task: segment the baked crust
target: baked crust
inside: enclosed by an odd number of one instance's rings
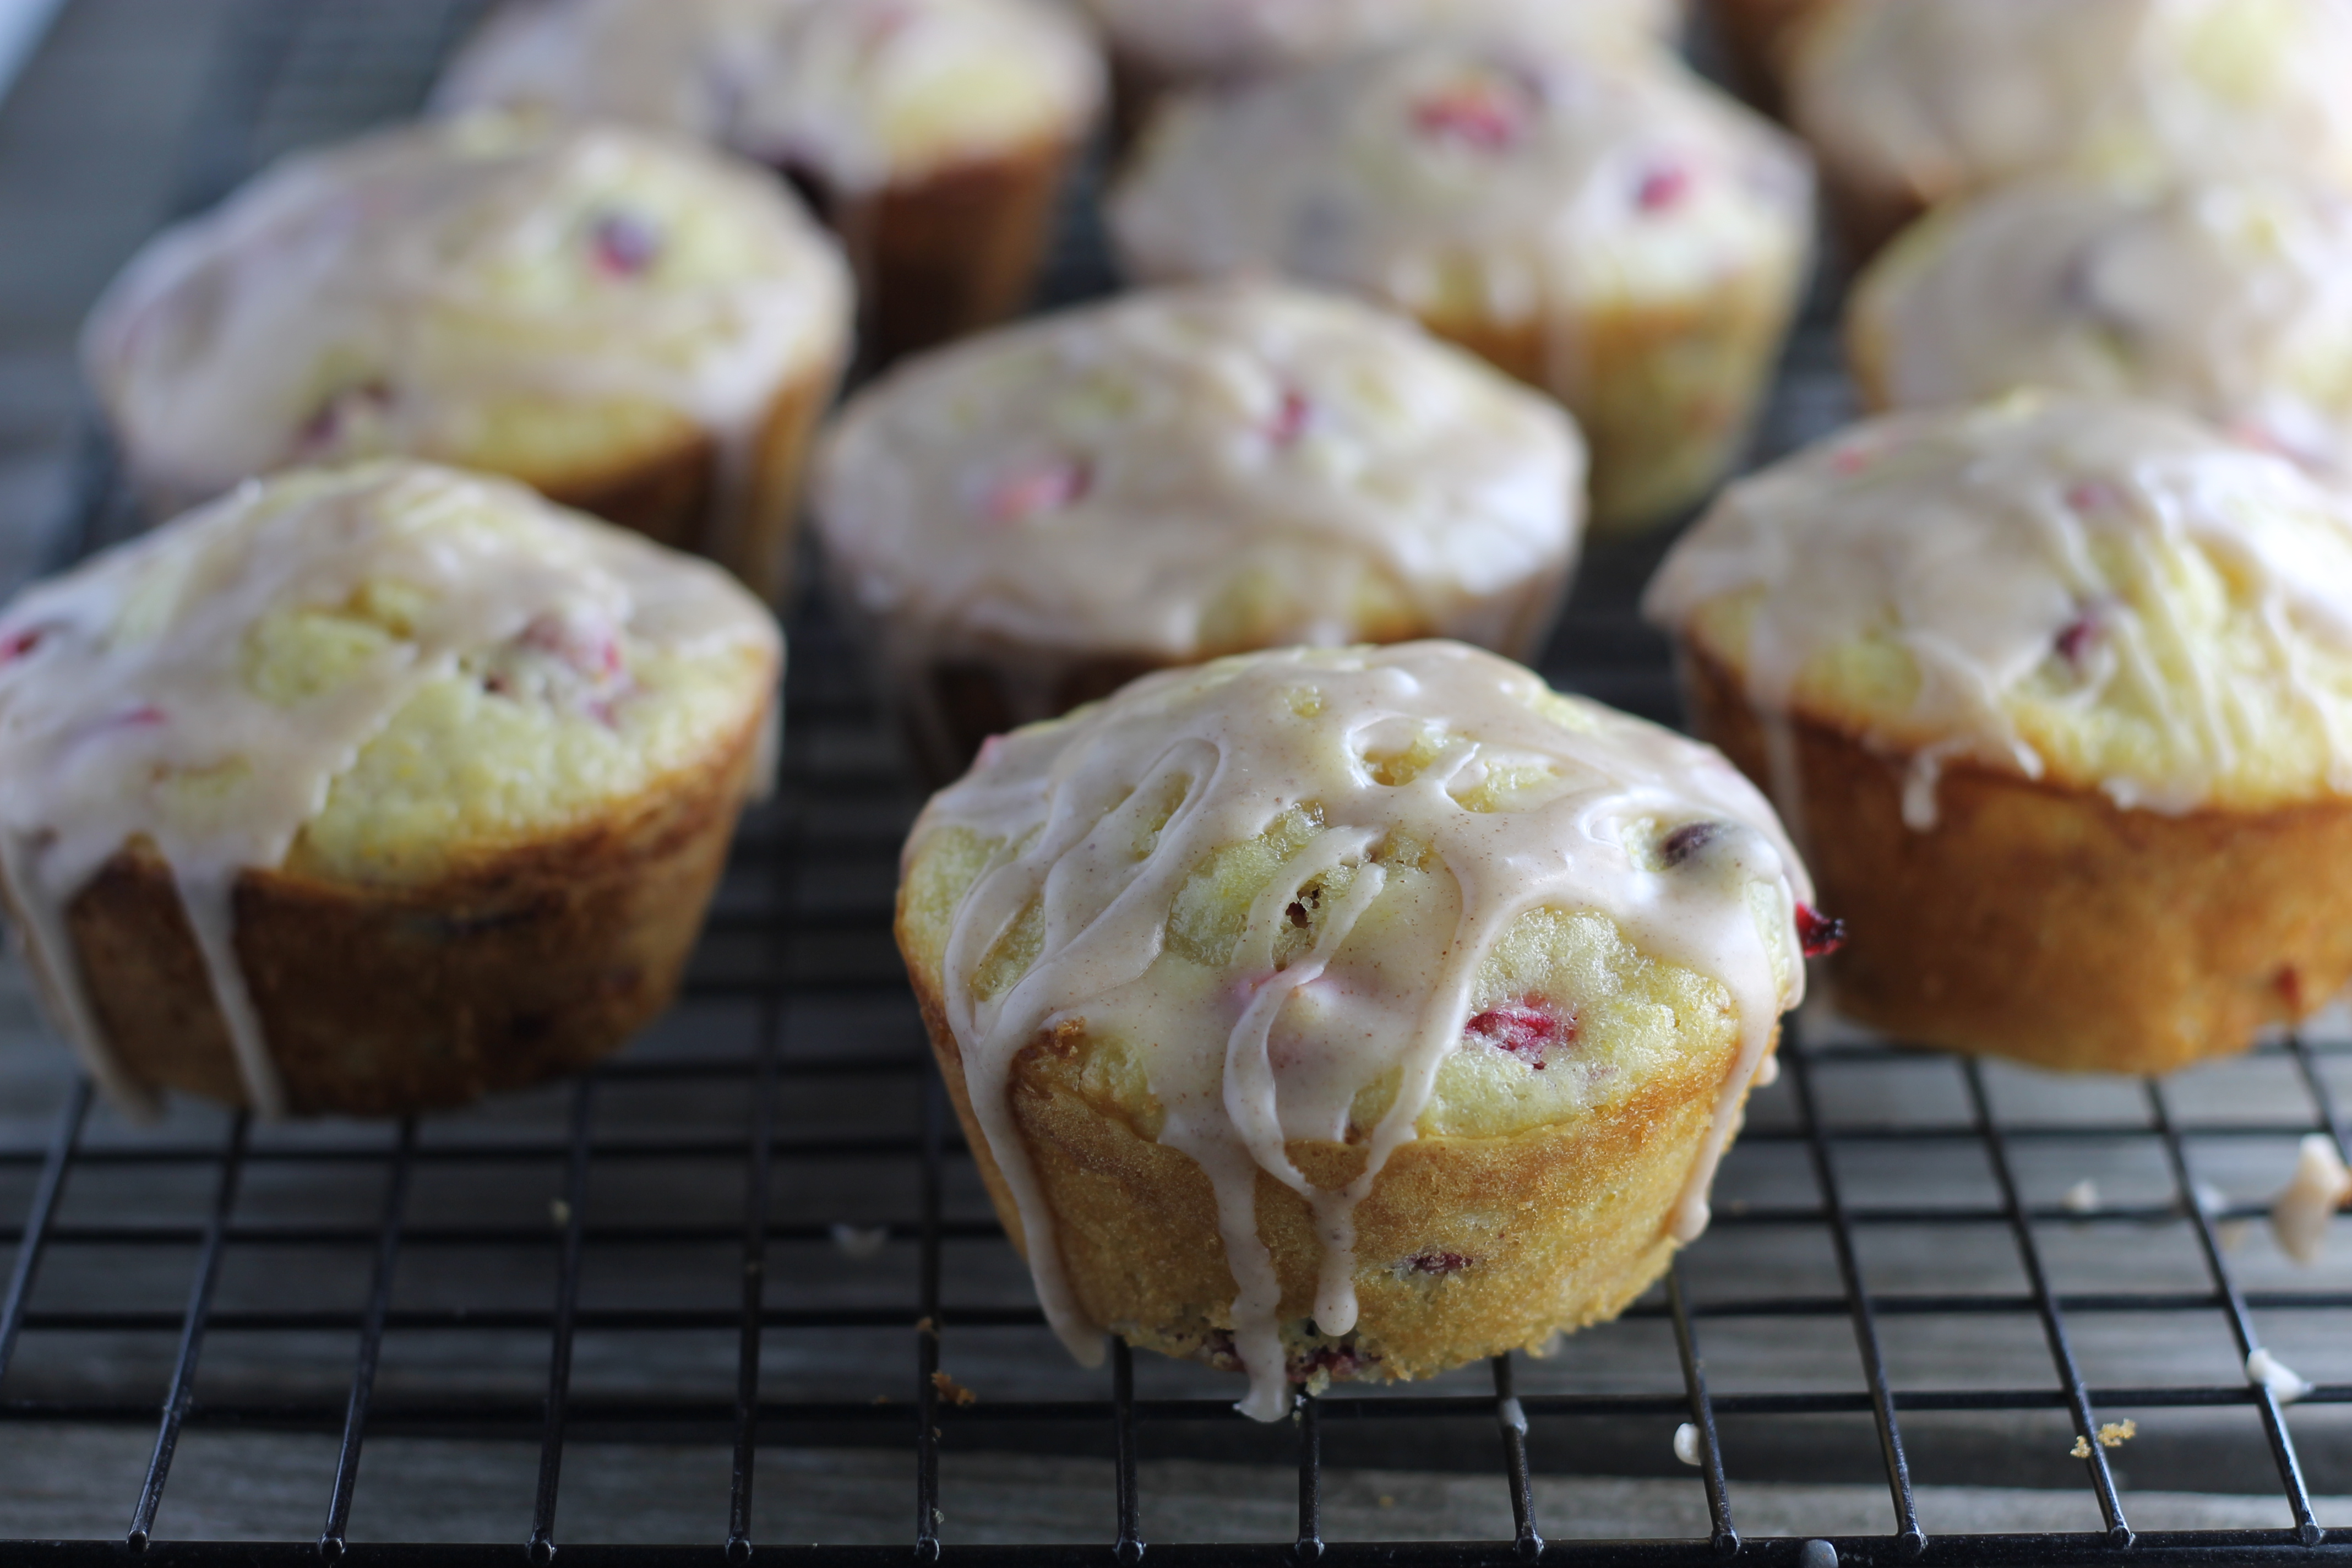
[[[868,195],[819,191],[818,201],[856,270],[864,303],[862,336],[866,360],[876,365],[1005,320],[1021,310],[1029,301],[1050,238],[1055,208],[1076,145],[1056,138],[993,156],[970,160]]]
[[[1667,1224],[1710,1125],[1727,1057],[1710,1052],[1715,1071],[1696,1064],[1654,1079],[1623,1103],[1569,1123],[1497,1138],[1423,1137],[1398,1147],[1357,1211],[1359,1327],[1337,1341],[1314,1331],[1309,1320],[1321,1253],[1305,1199],[1262,1172],[1256,1185],[1257,1225],[1282,1281],[1284,1335],[1294,1381],[1421,1377],[1513,1349],[1540,1350],[1553,1333],[1614,1318],[1664,1272],[1674,1249]],[[1190,1156],[1149,1139],[1122,1107],[1085,1092],[1078,1069],[1090,1045],[1080,1021],[1042,1034],[1014,1059],[1010,1088],[1015,1119],[1054,1217],[1065,1270],[1085,1312],[1134,1345],[1231,1367],[1233,1279],[1226,1267],[1211,1182]],[[994,1206],[1017,1248],[1027,1251],[1018,1212],[975,1116],[937,976],[916,960],[901,910],[899,939],[934,1053]],[[1308,1179],[1333,1188],[1362,1170],[1363,1150],[1339,1143],[1291,1142],[1286,1152]]]
[[[245,871],[235,888],[236,949],[292,1111],[376,1116],[447,1108],[585,1066],[614,1049],[669,1004],[720,869],[760,744],[757,714],[725,746],[586,827],[503,849],[417,888],[372,888],[305,872],[298,851],[286,869]],[[131,1080],[238,1105],[247,1100],[229,1041],[166,863],[143,841],[116,854],[68,906],[65,917],[100,1023]]]
[[[1823,908],[1845,921],[1850,937],[1827,967],[1838,1009],[1905,1039],[2071,1069],[2158,1073],[2246,1048],[2263,1026],[2304,1017],[2352,980],[2352,802],[2328,801],[2269,811],[2200,810],[2179,816],[2121,808],[2097,791],[2041,783],[1956,761],[1942,771],[1934,827],[1916,832],[1902,819],[1906,759],[1876,752],[1832,725],[1801,715],[1790,723],[1801,801],[1780,803],[1812,872]],[[1765,732],[1735,675],[1707,653],[1685,647],[1685,686],[1695,730],[1769,788]]]
[[[522,476],[551,500],[595,515],[672,547],[704,555],[725,566],[756,594],[780,604],[788,589],[806,460],[816,426],[833,399],[843,366],[829,359],[806,370],[777,391],[760,421],[750,472],[740,495],[730,495],[722,470],[727,458],[716,437],[699,429],[657,455],[602,472],[563,477]]]
[[[1634,531],[1662,523],[1710,491],[1738,460],[1749,437],[1793,308],[1796,282],[1766,268],[1721,281],[1703,295],[1664,305],[1614,310],[1566,324],[1535,317],[1514,321],[1424,316],[1426,329],[1559,398],[1574,416],[1589,444],[1593,530],[1601,532]]]

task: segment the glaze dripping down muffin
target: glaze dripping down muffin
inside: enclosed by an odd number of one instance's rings
[[[1991,405],[1873,420],[1732,488],[1666,560],[1646,605],[1682,642],[1697,728],[1770,787],[1854,940],[1831,968],[1838,1005],[1864,1019],[1927,1041],[2069,1066],[2156,1071],[2246,1046],[2263,1024],[2305,1016],[2352,974],[2352,494],[2169,409],[2126,401],[2024,394]]]
[[[908,844],[897,929],[936,1050],[1001,1215],[1027,1255],[1050,1320],[1076,1353],[1091,1360],[1105,1327],[1139,1344],[1247,1371],[1251,1415],[1280,1417],[1293,1382],[1423,1376],[1615,1314],[1705,1226],[1711,1173],[1804,977],[1796,922],[1810,886],[1768,805],[1719,755],[1665,731],[1548,689],[1522,668],[1455,643],[1264,653],[1144,679],[1102,705],[1007,736],[925,811]]]
[[[831,240],[761,174],[672,139],[610,127],[568,130],[513,117],[485,115],[388,132],[278,163],[214,211],[164,233],[132,262],[92,314],[84,357],[136,478],[165,516],[251,476],[294,465],[408,456],[507,475],[672,544],[711,554],[764,593],[781,577],[804,443],[848,353],[848,275]]]
[[[782,640],[763,607],[715,568],[551,506],[516,486],[413,463],[293,472],[255,485],[22,594],[0,614],[0,878],[53,1015],[97,1080],[126,1105],[174,1087],[259,1110],[387,1113],[453,1104],[593,1060],[667,1004],[770,737]]]
[[[814,504],[837,595],[865,620],[919,751],[941,780],[960,773],[983,737],[1103,695],[1141,671],[1262,647],[1454,637],[1531,658],[1549,626],[1579,542],[1584,453],[1570,419],[1555,405],[1396,318],[1339,297],[1256,283],[1139,292],[989,335],[904,366],[852,402],[821,456]]]

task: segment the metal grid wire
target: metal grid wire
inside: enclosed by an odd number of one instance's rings
[[[2239,1116],[2207,1116],[2209,1091],[2179,1082],[2108,1087],[2114,1113],[2044,1112],[2013,1070],[1790,1029],[1783,1086],[1758,1100],[1715,1228],[1621,1324],[1578,1337],[1607,1373],[1580,1385],[1513,1356],[1422,1388],[1336,1389],[1272,1430],[1243,1424],[1217,1379],[1113,1353],[1099,1376],[1058,1367],[926,1059],[887,933],[897,842],[914,803],[837,636],[813,604],[795,618],[783,787],[751,818],[666,1042],[541,1095],[536,1114],[316,1130],[185,1113],[160,1131],[119,1126],[80,1081],[65,1090],[47,1140],[0,1146],[0,1193],[25,1192],[0,1310],[0,1422],[153,1424],[154,1445],[115,1540],[0,1543],[10,1563],[352,1563],[593,1562],[1140,1562],[1148,1454],[1182,1451],[1297,1467],[1296,1539],[1234,1544],[1151,1542],[1151,1562],[1236,1563],[2059,1563],[2352,1561],[2352,1531],[2321,1529],[2286,1413],[2270,1390],[2210,1369],[2243,1365],[2268,1322],[2298,1322],[2303,1344],[2352,1329],[2352,1289],[2242,1283],[2237,1233],[2261,1208],[2213,1200],[2200,1176],[2221,1152],[2323,1132],[2351,1155],[2343,1105],[2352,1046],[2290,1038],[2258,1051],[2245,1069],[2291,1079]],[[1930,1533],[1922,1522],[1913,1436],[1939,1416],[2043,1415],[2061,1444],[2126,1411],[2251,1415],[2234,1441],[2275,1479],[2280,1529],[2138,1533],[2105,1446],[2074,1462],[2097,1525],[2067,1534]],[[255,0],[244,11],[188,146],[187,204],[209,201],[263,157],[412,106],[473,0]],[[420,1546],[350,1539],[368,1442],[406,1433],[538,1445],[522,1544]],[[226,1426],[331,1435],[338,1448],[315,1542],[175,1543],[156,1524],[183,1436]],[[705,1443],[730,1454],[726,1510],[702,1546],[603,1547],[561,1530],[566,1453],[601,1439]],[[941,1454],[994,1447],[1108,1459],[1105,1539],[1094,1546],[975,1547],[943,1539]],[[1688,1422],[1709,1538],[1642,1542],[1546,1542],[1538,1475]],[[1516,1528],[1505,1542],[1372,1544],[1324,1539],[1324,1460],[1339,1449],[1497,1474]],[[849,1445],[903,1455],[910,1527],[896,1545],[753,1547],[755,1484],[780,1449]],[[1662,647],[1628,607],[1654,550],[1597,558],[1547,670],[1558,682],[1662,718],[1674,703]],[[1777,1453],[1776,1476],[1853,1478],[1819,1434],[1825,1417],[1862,1430],[1889,1503],[1883,1534],[1742,1536],[1733,1469]],[[1758,1374],[1711,1392],[1705,1342],[1789,1323],[1851,1331],[1838,1377]],[[2085,1231],[2187,1240],[2191,1271],[2170,1289],[2087,1289],[2058,1249]],[[1785,447],[1842,408],[1824,304],[1793,352],[1764,445]],[[2189,1323],[2226,1336],[2218,1358],[2146,1361],[2095,1376],[2084,1327],[2123,1317]],[[1964,1337],[1974,1324],[2027,1325],[1980,1377],[1942,1384],[1905,1376],[1895,1330],[1914,1321]],[[162,1398],[11,1366],[42,1343],[143,1348]],[[2156,1158],[2135,1203],[2047,1195],[2053,1156],[2129,1148]],[[100,443],[92,442],[72,547],[86,550],[127,528],[131,509]],[[978,1404],[964,1405],[941,1353],[1002,1331],[1029,1347]],[[1967,1235],[1998,1237],[2018,1289],[1906,1266]],[[1067,299],[1105,281],[1080,206],[1050,291]],[[241,1360],[199,1389],[204,1354],[226,1342],[328,1371],[272,1381]],[[882,1289],[841,1289],[823,1259],[884,1249],[899,1260]],[[266,1288],[272,1271],[330,1258],[341,1284],[315,1304]],[[1887,1155],[1932,1173],[1951,1155],[1979,1163],[1976,1177],[1906,1198]],[[608,1289],[614,1267],[699,1282],[700,1303]],[[1766,1260],[1826,1246],[1822,1289],[1793,1290]],[[483,1286],[475,1259],[527,1258],[539,1295]],[[467,1337],[492,1344],[475,1360],[424,1354],[394,1378],[404,1347]],[[681,1373],[656,1345],[685,1335],[725,1347]],[[2314,1390],[2296,1415],[2352,1404],[2352,1382]],[[546,1218],[492,1197],[553,1184]],[[177,1278],[184,1305],[110,1284]],[[1902,1089],[1920,1070],[1942,1076],[1941,1094]],[[239,1268],[265,1279],[216,1300]]]

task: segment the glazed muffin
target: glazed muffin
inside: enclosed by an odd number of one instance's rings
[[[1129,271],[1149,281],[1273,269],[1370,294],[1558,396],[1575,413],[1592,448],[1595,524],[1618,528],[1658,521],[1708,489],[1742,448],[1806,270],[1811,183],[1801,153],[1766,124],[1667,60],[1610,60],[1524,39],[1510,46],[1434,41],[1360,55],[1228,94],[1188,98],[1160,117],[1110,205],[1113,236]]]
[[[284,467],[404,455],[505,475],[667,543],[717,558],[761,593],[777,589],[787,560],[806,439],[834,392],[849,345],[849,279],[834,245],[771,180],[679,141],[609,127],[572,130],[496,115],[386,132],[277,164],[216,210],[165,233],[138,256],[100,303],[84,335],[85,362],[132,472],[160,516],[220,493],[246,477]]]
[[[1441,31],[1467,32],[1538,29],[1580,47],[1615,49],[1659,47],[1670,41],[1682,24],[1681,0],[1085,0],[1108,41],[1121,132],[1130,133],[1144,123],[1151,109],[1169,89],[1230,85],[1328,60],[1355,50]]]
[[[504,104],[664,127],[718,142],[775,169],[803,189],[843,237],[864,292],[866,348],[882,359],[1003,319],[1027,302],[1050,233],[1055,203],[1067,166],[1087,138],[1106,91],[1099,49],[1083,24],[1051,0],[508,0],[453,64],[436,95],[443,108]]]
[[[2045,175],[2024,179],[1940,208],[1888,248],[1860,281],[1848,308],[1848,347],[1866,403],[1883,409],[1969,403],[2026,385],[2153,399],[2183,407],[2252,440],[2338,475],[2352,473],[2352,198],[2305,181],[2278,176],[2185,179],[2137,186],[2082,176]]]
[[[1732,488],[1664,562],[1645,607],[1680,639],[1696,729],[1767,784],[1853,940],[1828,970],[1837,1007],[1903,1038],[2063,1068],[2157,1072],[2244,1047],[2263,1026],[2305,1016],[2352,976],[2352,495],[2159,405],[2021,394],[1974,409],[1894,416],[1865,424]]]
[[[1710,1177],[1804,980],[1798,928],[1808,884],[1768,805],[1717,752],[1596,703],[1555,694],[1522,668],[1456,643],[1425,642],[1382,649],[1278,650],[1144,679],[1100,706],[1010,735],[922,814],[907,846],[896,929],[944,1077],[1000,1215],[1028,1259],[1050,1321],[1082,1361],[1100,1357],[1099,1331],[1250,1374],[1244,1413],[1269,1421],[1289,1412],[1291,1384],[1423,1376],[1615,1315],[1706,1222]]]
[[[587,1064],[614,1048],[668,1003],[721,864],[741,800],[768,767],[782,640],[763,607],[718,569],[548,503],[508,482],[400,460],[267,479],[21,595],[0,614],[0,882],[51,1015],[100,1086],[134,1110],[175,1089],[263,1112],[392,1114],[454,1105]]]
[[[938,783],[960,773],[985,736],[1062,712],[1147,671],[1256,647],[1454,637],[1531,658],[1549,630],[1580,540],[1583,450],[1571,421],[1557,405],[1402,320],[1343,298],[1258,282],[1141,292],[1012,328],[907,364],[853,401],[822,452],[814,503],[836,596],[861,622],[924,766]]]
[[[1811,15],[1789,46],[1790,118],[1813,145],[1835,215],[1856,260],[1864,258],[1929,205],[2025,173],[2063,165],[2144,179],[2173,173],[2235,174],[2283,168],[2341,184],[2352,181],[2352,100],[2340,88],[2352,75],[2352,8],[2329,0],[1831,0]]]

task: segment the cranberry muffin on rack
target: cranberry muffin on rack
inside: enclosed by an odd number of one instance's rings
[[[1438,32],[1471,33],[1538,29],[1584,47],[1619,49],[1663,47],[1679,31],[1683,18],[1681,0],[1084,0],[1108,39],[1122,130],[1132,133],[1168,90],[1227,86],[1326,61],[1352,51]]]
[[[1580,541],[1583,450],[1571,419],[1555,404],[1400,319],[1344,298],[1262,282],[1142,291],[1003,330],[902,365],[852,401],[821,453],[814,504],[836,597],[861,625],[923,763],[940,782],[960,773],[984,737],[1103,695],[1144,671],[1257,647],[1454,637],[1531,658],[1549,628]]]
[[[436,94],[443,109],[499,104],[661,127],[711,141],[772,167],[803,188],[843,237],[865,294],[866,348],[884,358],[1008,317],[1026,302],[1050,234],[1055,201],[1070,162],[1087,141],[1105,93],[1105,70],[1091,32],[1055,0],[507,0],[453,63]]]
[[[554,499],[720,561],[761,593],[776,589],[786,564],[806,439],[834,392],[849,348],[848,275],[832,242],[761,173],[667,137],[609,127],[574,129],[490,114],[392,131],[278,163],[214,211],[164,233],[137,257],[98,305],[84,336],[85,362],[134,476],[162,516],[278,468],[401,455],[519,478]]]
[[[1142,280],[1174,280],[1271,269],[1370,295],[1559,397],[1576,414],[1592,447],[1595,526],[1612,529],[1658,521],[1708,490],[1742,448],[1806,271],[1811,182],[1801,153],[1769,125],[1664,58],[1607,58],[1532,37],[1425,41],[1353,56],[1228,93],[1188,97],[1160,116],[1110,202],[1112,231],[1126,268]]]
[[[2352,10],[2335,0],[1829,0],[1810,9],[1787,47],[1789,117],[1815,149],[1832,208],[1855,260],[1864,259],[1930,205],[2020,174],[2059,166],[2147,179],[2171,173],[2232,174],[2281,168],[2352,185]]]
[[[24,593],[0,612],[0,885],[54,1020],[113,1100],[137,1110],[167,1088],[276,1113],[393,1114],[450,1106],[584,1065],[616,1047],[669,1001],[744,800],[770,765],[782,640],[765,608],[718,568],[551,505],[511,482],[392,461],[265,479]]]
[[[2155,1073],[2246,1047],[2263,1026],[2304,1017],[2352,979],[2352,494],[2159,405],[2021,394],[1971,409],[1892,416],[1860,426],[1731,488],[1669,556],[1647,594],[1646,610],[1680,641],[1695,726],[1769,788],[1853,940],[1828,970],[1837,1007],[1902,1037],[2063,1068]]]
[[[1866,404],[1882,409],[1971,403],[2025,385],[2147,398],[2174,405],[2338,478],[2352,475],[2352,195],[2287,175],[2179,178],[2147,184],[2059,174],[2030,177],[1945,205],[1884,251],[1860,281],[1847,307],[1848,351]]]
[[[1424,1376],[1616,1315],[1706,1223],[1709,1183],[1752,1082],[1769,1069],[1780,1014],[1801,997],[1807,878],[1765,800],[1714,751],[1592,702],[1556,694],[1519,666],[1456,643],[1267,652],[1146,678],[1101,705],[1005,737],[918,820],[905,855],[897,931],[944,1076],[1000,1215],[1028,1259],[1050,1321],[1080,1360],[1098,1360],[1105,1329],[1138,1345],[1247,1373],[1246,1415],[1271,1421],[1290,1413],[1293,1385]]]

